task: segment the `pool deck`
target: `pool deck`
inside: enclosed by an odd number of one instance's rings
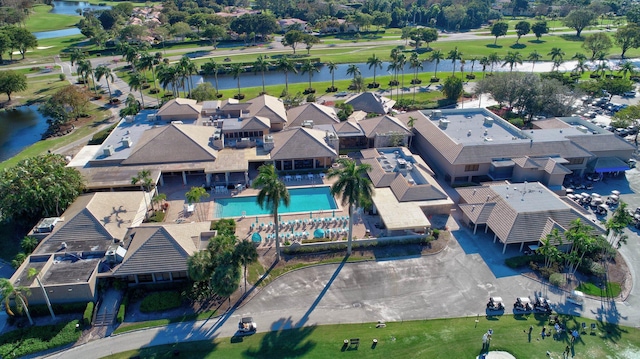
[[[219,198],[227,198],[232,196],[253,196],[258,194],[259,190],[251,188],[244,189],[239,193],[232,192],[224,193],[210,192],[210,197],[203,199],[201,203],[196,204],[195,209],[191,214],[185,211],[184,193],[189,189],[182,186],[177,186],[173,189],[160,189],[160,193],[166,193],[169,206],[165,216],[164,223],[170,223],[211,221],[215,219],[215,200]],[[243,218],[236,217],[236,236],[240,239],[250,239],[254,233],[259,233],[262,238],[261,247],[268,247],[275,246],[275,239],[267,240],[267,235],[275,233],[273,226],[267,226],[273,219],[271,215],[257,216],[258,221],[256,226],[256,215]],[[309,220],[309,212],[295,214],[282,214],[281,218],[283,222],[299,221],[292,230],[291,226],[281,227],[280,233],[285,235],[297,232],[308,232],[311,239],[316,228],[331,229],[349,228],[342,222],[336,221],[317,223],[304,223],[304,219]],[[382,231],[375,227],[380,222],[379,217],[361,214],[355,215],[353,235],[356,238],[364,238],[368,228],[371,235],[376,236]],[[289,189],[318,186],[330,186],[334,180],[315,178],[311,180],[305,177],[301,180],[285,182]],[[335,210],[316,211],[312,213],[313,218],[327,218],[336,217],[344,217],[349,215],[340,202],[340,198],[335,198],[339,208]],[[342,240],[346,238],[346,233],[331,235],[336,240]],[[263,222],[265,226],[261,226]]]

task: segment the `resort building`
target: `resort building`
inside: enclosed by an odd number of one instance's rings
[[[348,104],[352,106],[354,111],[363,111],[367,113],[376,113],[382,115],[389,113],[393,108],[396,102],[393,100],[372,92],[363,92],[352,97],[345,101],[345,104]]]
[[[373,207],[374,214],[379,214],[387,236],[417,233],[425,233],[426,229],[431,227],[428,217],[435,214],[449,214],[454,204],[445,192],[433,178],[434,173],[419,156],[412,155],[406,147],[392,147],[388,148],[373,148],[360,151],[361,162],[370,165],[371,169],[368,174],[374,186]]]
[[[519,244],[520,252],[526,243],[536,245],[555,229],[561,234],[569,228],[572,221],[579,219],[584,223],[590,225],[599,233],[604,233],[604,229],[587,217],[584,210],[565,197],[560,197],[539,182],[525,183],[516,184],[510,183],[495,185],[467,187],[457,189],[460,199],[459,206],[463,215],[462,221],[472,227],[475,235],[478,228],[484,227],[486,234],[490,229],[494,236],[494,243],[499,240],[503,245],[503,254],[508,244]]]
[[[576,118],[560,118],[552,120],[556,125],[528,130],[520,130],[503,119],[484,109],[468,109],[421,111],[410,114],[416,117],[413,144],[420,154],[429,161],[437,172],[443,174],[446,181],[452,184],[496,180],[509,180],[513,182],[540,182],[555,190],[560,190],[565,176],[570,173],[581,175],[590,172],[616,172],[628,169],[627,163],[635,148],[617,136],[586,121]]]

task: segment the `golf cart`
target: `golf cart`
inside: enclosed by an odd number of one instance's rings
[[[533,305],[533,308],[535,312],[539,313],[550,314],[552,313],[552,308],[551,310],[550,304],[546,298],[540,297],[536,297],[536,299]]]
[[[533,307],[531,305],[531,301],[529,298],[525,297],[518,297],[515,302],[513,307],[514,311],[516,311],[529,312],[533,310]]]
[[[254,322],[252,317],[243,317],[239,323],[238,327],[238,331],[244,333],[248,333],[255,332],[257,329],[256,323]]]
[[[500,297],[490,297],[488,302],[486,306],[488,311],[489,310],[496,311],[501,311],[505,309],[502,298]]]
[[[582,306],[584,302],[584,293],[580,291],[576,290],[573,290],[569,296],[567,296],[566,301],[575,304],[575,305]]]

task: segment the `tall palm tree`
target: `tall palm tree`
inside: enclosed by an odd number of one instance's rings
[[[285,55],[283,55],[283,56],[279,58],[276,64],[277,69],[284,72],[285,76],[285,92],[288,93],[288,73],[291,72],[295,74],[297,70],[293,62]]]
[[[403,54],[399,54],[397,58],[397,70],[401,71],[401,87],[397,87],[399,92],[401,88],[403,92],[404,90],[404,69],[407,59],[406,61],[406,56]],[[398,93],[396,97],[398,97]]]
[[[193,88],[193,82],[192,75],[197,73],[197,68],[195,64],[191,60],[188,56],[184,55],[180,60],[178,64],[182,74],[183,78],[188,79],[187,84],[189,88],[189,96]]]
[[[633,63],[629,61],[625,61],[625,62],[621,64],[618,73],[623,73],[623,76],[626,78],[628,74],[629,74],[633,75],[636,71],[636,67]]]
[[[368,58],[366,63],[369,67],[369,69],[373,68],[374,72],[373,77],[373,83],[374,89],[377,85],[376,80],[376,72],[377,68],[383,69],[382,68],[382,60],[379,58],[374,54],[372,56]]]
[[[173,97],[177,97],[177,83],[178,75],[175,67],[165,64],[159,65],[157,70],[158,74],[158,79],[161,85],[165,91],[171,85]]]
[[[109,94],[109,98],[110,100],[112,96],[110,88],[110,81],[112,84],[114,80],[114,76],[110,68],[104,65],[100,65],[96,67],[95,72],[95,76],[97,81],[99,81],[104,77],[107,84]]]
[[[551,56],[551,60],[554,61],[557,59],[563,60],[564,55],[566,54],[562,49],[558,47],[555,47],[551,49],[551,51],[546,55]]]
[[[244,291],[246,294],[247,286],[247,266],[252,263],[256,262],[258,259],[258,254],[255,246],[252,242],[247,240],[243,240],[237,244],[234,249],[233,256],[235,260],[243,265],[244,273]]]
[[[448,52],[447,59],[453,60],[452,61],[453,65],[453,69],[452,74],[453,76],[455,73],[456,61],[462,58],[463,54],[459,51],[457,46],[452,50]]]
[[[70,59],[71,65],[72,67],[76,62],[76,66],[78,62],[83,60],[86,59],[86,56],[84,52],[83,52],[78,48],[74,48],[74,49],[70,55]]]
[[[486,55],[479,60],[479,63],[482,67],[483,78],[487,77],[486,76],[486,68],[491,65],[491,63],[488,57]]]
[[[144,75],[139,72],[135,72],[130,75],[129,79],[128,84],[129,85],[131,90],[140,92],[142,106],[143,110],[145,107],[144,100],[144,96],[142,91],[144,83]]]
[[[571,58],[574,60],[581,60],[579,59],[587,60],[587,56],[582,53],[578,52],[576,52],[574,56]]]
[[[237,80],[237,84],[238,92],[237,96],[239,100],[241,96],[240,79],[240,75],[245,71],[239,63],[236,63],[231,65],[229,69],[229,73],[232,74],[233,78]]]
[[[78,75],[82,77],[85,84],[89,89],[90,87],[89,78],[93,73],[92,65],[90,61],[88,60],[79,60],[77,63],[77,71]],[[94,83],[94,88],[97,92],[97,89],[95,89],[95,81]]]
[[[304,74],[308,74],[309,78],[309,90],[312,90],[312,80],[313,74],[319,72],[318,68],[309,60],[306,60],[303,64],[301,68],[301,73]]]
[[[559,71],[559,66],[565,61],[561,58],[556,58],[553,62],[552,71]]]
[[[278,177],[274,165],[270,164],[264,164],[258,168],[258,175],[253,183],[253,188],[259,189],[256,201],[261,208],[267,207],[270,211],[273,217],[274,227],[276,239],[276,259],[280,260],[280,251],[279,224],[278,209],[281,204],[288,208],[290,201],[290,195],[286,186]]]
[[[490,73],[493,73],[494,67],[494,65],[499,63],[501,60],[497,52],[494,52],[488,55],[488,59],[491,65]]]
[[[416,89],[418,82],[419,84],[418,77],[418,71],[423,68],[422,61],[418,58],[418,54],[415,52],[411,54],[410,61],[410,68],[414,69],[414,78],[412,81],[413,85],[414,83],[413,90],[413,103],[415,103]]]
[[[161,52],[154,55],[149,54],[148,52],[143,52],[140,56],[138,63],[139,68],[145,71],[145,79],[146,77],[146,70],[152,70],[152,78],[154,86],[156,97],[158,104],[160,103],[159,96],[159,92],[157,86],[155,71],[155,66],[159,64],[162,56]]]
[[[475,63],[479,60],[477,56],[475,56],[470,59],[471,63],[471,72],[473,75],[474,71]]]
[[[218,73],[221,67],[213,58],[210,58],[207,62],[203,64],[201,68],[202,68],[204,74],[209,75],[214,75],[214,80],[215,84],[216,94],[218,94]]]
[[[361,75],[357,75],[351,82],[351,88],[358,93],[364,90],[365,85],[364,84],[364,80],[362,76]]]
[[[269,63],[264,56],[260,55],[256,60],[253,65],[253,69],[256,75],[258,71],[260,71],[262,75],[262,94],[266,94],[265,87],[265,71],[268,70],[269,64]]]
[[[586,58],[584,59],[578,59],[577,63],[573,70],[571,71],[574,73],[581,76],[585,72],[590,69],[587,63],[587,59]]]
[[[354,64],[350,64],[347,69],[346,73],[347,75],[351,75],[353,76],[353,80],[355,80],[356,76],[362,75],[361,74],[361,72],[358,66]]]
[[[146,211],[145,218],[147,217],[149,211],[148,208],[148,202],[147,200],[148,192],[150,192],[154,184],[153,180],[151,177],[151,172],[146,169],[138,171],[137,175],[131,178],[131,185],[140,185],[140,189],[142,190],[143,194]]]
[[[347,158],[337,159],[342,168],[332,168],[328,174],[328,178],[337,178],[331,188],[331,195],[341,195],[341,202],[343,206],[348,206],[349,218],[349,227],[348,238],[347,255],[350,255],[352,250],[353,226],[353,215],[354,207],[361,205],[364,201],[369,202],[373,194],[373,186],[367,174],[371,167],[369,164],[363,164],[357,165],[355,161]]]
[[[10,316],[14,316],[15,314],[12,310],[10,306],[10,301],[12,297],[15,298],[16,304],[16,312],[20,313],[24,311],[29,321],[30,325],[34,324],[29,311],[28,306],[28,302],[26,297],[29,293],[27,288],[18,287],[14,287],[12,283],[8,279],[4,278],[0,278],[0,298],[4,301],[5,309]]]
[[[434,77],[435,78],[437,78],[437,72],[438,66],[441,60],[444,59],[444,56],[440,50],[436,50],[432,52],[429,58],[429,59],[431,62],[435,62]]]
[[[335,83],[335,71],[337,70],[338,66],[339,65],[331,61],[330,60],[327,64],[327,68],[329,69],[331,76],[332,81],[331,82],[331,87],[332,91],[335,90],[336,90],[334,83]]]
[[[502,66],[503,67],[509,64],[510,68],[510,72],[512,72],[515,64],[521,64],[523,63],[522,59],[522,55],[517,51],[513,52],[509,51],[505,57],[504,62]]]
[[[39,271],[35,268],[29,268],[28,271],[28,278],[35,278],[38,284],[41,289],[47,306],[53,320],[57,319],[56,318],[48,295],[40,279],[39,275]]]
[[[185,193],[185,196],[187,200],[188,204],[198,204],[201,202],[202,198],[207,198],[210,196],[206,189],[204,187],[198,186],[196,187],[191,187],[191,189]],[[198,217],[202,216],[200,211],[198,211],[198,212]]]
[[[532,62],[532,67],[531,72],[533,72],[534,68],[536,62],[540,61],[542,59],[542,55],[536,50],[534,50],[528,55],[527,60]]]

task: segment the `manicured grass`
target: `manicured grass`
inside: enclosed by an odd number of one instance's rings
[[[5,358],[15,358],[45,350],[76,342],[79,338],[82,332],[75,326],[79,323],[78,319],[67,323],[49,326],[36,326],[8,332],[0,336],[0,357]]]
[[[149,321],[138,322],[130,323],[126,323],[120,324],[118,328],[114,331],[114,335],[136,330],[155,327],[164,326],[172,323],[183,322],[208,319],[216,315],[216,311],[214,310],[196,314],[192,314],[174,318],[153,320]]]
[[[112,355],[106,358],[119,359],[139,355],[146,358],[170,358],[175,350],[179,351],[180,357],[197,358],[303,358],[329,358],[337,356],[369,358],[473,358],[481,353],[482,335],[491,327],[493,334],[490,349],[507,351],[519,359],[547,357],[547,352],[554,358],[559,358],[570,340],[565,332],[557,341],[552,338],[541,339],[540,333],[543,326],[551,327],[547,324],[547,317],[521,316],[488,317],[478,317],[386,323],[386,328],[376,328],[374,323],[318,326],[256,334],[233,339],[223,338],[210,341],[174,344],[148,348]],[[640,333],[637,329],[597,323],[598,333],[594,335],[582,334],[574,345],[572,355],[576,357],[595,358],[618,357],[621,352],[637,355],[640,350]],[[584,321],[589,326],[593,321],[577,317],[565,317],[568,329],[578,328]],[[360,346],[356,349],[343,347],[343,339],[360,338]],[[531,337],[527,334],[530,325],[534,327]],[[376,347],[371,344],[374,338],[378,340]],[[272,323],[262,323],[266,327]]]
[[[30,32],[36,32],[56,30],[72,27],[82,18],[78,16],[55,14],[49,13],[53,6],[45,5],[35,5],[32,12],[27,19],[25,26]]]
[[[162,291],[148,294],[141,302],[140,311],[144,313],[163,311],[178,308],[181,304],[182,300],[180,292],[176,291]]]
[[[593,283],[589,282],[582,282],[576,289],[583,292],[588,295],[603,297],[609,297],[614,298],[618,296],[621,291],[621,287],[620,283],[612,282],[606,282],[606,288],[600,287]]]

